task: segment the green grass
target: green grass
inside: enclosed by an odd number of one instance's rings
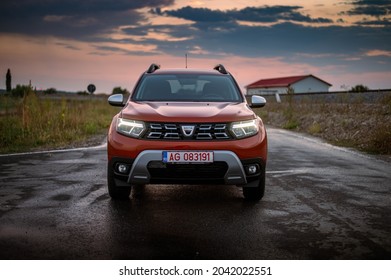
[[[92,97],[86,100],[82,99],[66,98],[59,99],[47,98],[41,98],[30,92],[22,98],[15,98],[7,96],[0,96],[0,153],[8,153],[30,151],[39,148],[58,148],[84,141],[93,135],[106,132],[110,124],[112,117],[118,112],[118,108],[111,107],[107,102],[105,98],[100,98]]]

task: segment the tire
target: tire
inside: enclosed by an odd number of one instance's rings
[[[249,187],[243,186],[243,194],[244,198],[248,201],[259,201],[263,198],[265,191],[265,171],[263,171],[259,178],[257,186]]]
[[[117,200],[124,200],[129,199],[129,198],[131,191],[131,186],[127,187],[118,187],[115,182],[113,169],[108,165],[107,172],[107,176],[108,192],[111,198]]]

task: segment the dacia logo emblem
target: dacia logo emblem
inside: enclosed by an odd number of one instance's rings
[[[185,137],[191,137],[193,135],[195,128],[195,126],[193,125],[182,125],[181,127],[182,133],[183,133]]]

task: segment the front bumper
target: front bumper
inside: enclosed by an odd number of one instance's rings
[[[162,162],[162,150],[146,150],[141,153],[133,160],[122,158],[113,158],[109,163],[109,168],[113,168],[114,172],[114,176],[118,185],[129,184],[127,185],[148,184],[152,183],[155,184],[205,184],[203,183],[211,184],[242,185],[252,186],[252,182],[258,180],[260,175],[262,175],[265,167],[265,161],[259,158],[254,159],[240,160],[236,154],[231,151],[214,151],[214,163],[208,164],[167,164]],[[119,164],[127,164],[129,167],[126,174],[121,174],[117,168]],[[257,173],[249,174],[247,167],[256,165],[258,168]]]
[[[162,160],[162,155],[163,151],[152,150],[146,150],[139,154],[139,155],[135,160],[130,171],[129,177],[127,182],[131,184],[147,184],[151,182],[151,175],[148,169],[149,162],[158,162]],[[241,163],[239,159],[233,152],[227,151],[214,151],[214,158],[215,162],[225,162],[228,166],[227,171],[224,176],[224,184],[246,184],[247,182],[245,172]]]

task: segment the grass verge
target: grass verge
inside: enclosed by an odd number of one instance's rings
[[[351,102],[344,100],[333,102],[327,102],[319,100],[311,100],[310,98],[279,103],[270,98],[265,108],[254,110],[259,114],[266,124],[277,127],[305,133],[322,138],[335,145],[354,148],[358,150],[373,154],[391,155],[391,96],[389,95],[376,103],[366,103],[362,101]]]
[[[31,91],[26,94],[22,99],[5,96],[0,96],[0,153],[9,153],[30,151],[38,149],[45,149],[66,147],[70,145],[79,145],[94,135],[106,133],[112,118],[119,110],[108,105],[105,98],[100,98],[92,97],[86,100],[78,100],[70,98],[55,99],[49,98],[41,98]]]

